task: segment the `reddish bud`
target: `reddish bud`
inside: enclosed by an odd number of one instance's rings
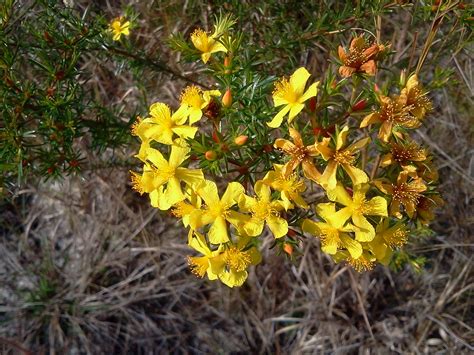
[[[46,31],[44,31],[43,35],[44,39],[48,42],[53,42],[53,40],[49,33]]]
[[[69,163],[69,165],[73,168],[77,168],[79,166],[79,162],[78,161],[74,159],[75,160],[71,160]]]
[[[244,175],[248,173],[249,170],[247,166],[241,166],[237,168],[237,169],[240,174],[240,175]]]
[[[308,101],[308,105],[309,109],[311,112],[315,112],[317,104],[317,98],[315,97],[311,97]]]
[[[336,81],[333,80],[330,86],[331,88],[331,89],[335,90],[337,88],[337,84]]]
[[[362,110],[366,107],[367,101],[364,99],[363,99],[359,101],[352,106],[352,111],[358,111]]]
[[[222,100],[222,105],[227,108],[231,106],[232,104],[232,94],[230,89],[228,88],[224,94]]]
[[[285,243],[283,247],[283,249],[287,254],[291,256],[293,252],[293,246],[291,244],[287,243]]]
[[[243,145],[247,142],[248,138],[249,137],[245,135],[241,135],[239,136],[234,139],[234,143],[237,145],[241,146]]]
[[[273,150],[273,146],[271,144],[267,144],[263,146],[263,151],[267,153],[271,152]]]
[[[47,98],[48,97],[52,97],[54,94],[55,88],[53,87],[48,87],[46,91]]]
[[[230,74],[231,72],[230,68],[231,66],[231,58],[227,56],[224,59],[224,66],[225,68],[224,73],[226,74]]]
[[[314,129],[313,127],[313,131],[314,135],[324,134],[324,130],[325,131],[323,128],[319,127],[315,127]]]
[[[54,167],[50,167],[47,169],[47,173],[50,175],[54,173],[55,169]]]
[[[380,89],[378,85],[376,84],[374,84],[374,90],[376,93],[380,93]]]
[[[56,72],[55,77],[56,80],[58,81],[62,80],[65,76],[65,72],[63,70],[59,70],[61,71]]]
[[[220,143],[220,139],[218,135],[216,130],[215,129],[212,133],[212,140],[216,143]]]
[[[217,156],[215,151],[209,150],[210,151],[206,151],[205,156],[206,160],[212,161],[216,159]]]
[[[292,238],[297,236],[297,234],[294,230],[290,229],[288,229],[287,235]]]

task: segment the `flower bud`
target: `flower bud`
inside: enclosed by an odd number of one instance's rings
[[[230,68],[231,64],[231,58],[228,56],[227,55],[224,59],[224,68],[225,66],[224,73],[226,74],[230,74],[231,72]]]
[[[212,161],[216,159],[217,157],[216,152],[212,150],[210,150],[205,152],[205,156],[206,160]]]
[[[248,139],[248,136],[244,135],[241,135],[239,136],[234,139],[234,143],[237,145],[241,146],[245,144]]]
[[[283,249],[287,254],[291,256],[293,252],[293,246],[291,244],[287,243],[285,243],[283,247]]]
[[[264,152],[268,153],[272,151],[273,149],[272,145],[268,144],[264,145],[263,148]]]
[[[216,143],[220,143],[220,139],[216,130],[215,129],[212,133],[212,140]]]
[[[352,111],[358,111],[362,110],[366,107],[367,101],[364,99],[363,99],[359,101],[352,106]]]
[[[315,112],[317,104],[317,100],[316,97],[311,97],[308,101],[308,105],[309,109],[311,112]]]
[[[404,87],[406,84],[406,69],[403,69],[401,72],[399,81],[399,85],[402,87]]]
[[[230,89],[228,88],[224,94],[222,100],[222,105],[227,108],[231,106],[232,104],[232,94]]]

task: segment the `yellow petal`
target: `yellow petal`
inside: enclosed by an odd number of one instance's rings
[[[313,235],[320,235],[321,233],[317,223],[309,219],[304,219],[301,227],[303,231],[304,232],[309,233]]]
[[[310,74],[305,67],[300,67],[292,74],[289,81],[292,88],[294,92],[298,97],[303,95],[304,90],[307,81],[310,76]]]
[[[244,232],[250,236],[258,236],[262,234],[264,226],[264,221],[253,218],[250,218],[243,226],[243,230],[246,231]]]
[[[300,104],[296,103],[291,105],[291,108],[289,113],[288,122],[291,123],[296,116],[303,110],[304,106],[304,104]]]
[[[310,86],[299,100],[300,103],[304,102],[310,98],[313,97],[317,96],[318,88],[320,82],[319,81],[317,82],[310,85]]]
[[[245,190],[241,184],[237,182],[233,182],[229,183],[225,192],[221,200],[222,205],[225,206],[226,209],[229,208],[238,202],[239,198],[245,193]]]
[[[352,217],[352,220],[354,224],[357,228],[355,230],[356,240],[363,242],[368,242],[372,241],[375,236],[375,230],[374,228],[368,220],[360,213],[354,213]]]
[[[202,234],[190,230],[189,234],[188,235],[188,244],[190,247],[204,255],[209,256],[211,253],[211,251],[207,245],[205,238]]]
[[[326,191],[328,198],[332,201],[337,202],[345,206],[350,206],[354,203],[351,197],[345,188],[341,183],[337,183],[336,187],[334,189],[328,190]]]
[[[341,234],[340,237],[342,244],[349,252],[352,258],[356,259],[360,257],[361,256],[363,251],[360,243],[352,239],[352,238],[345,234]]]
[[[284,116],[290,111],[291,106],[289,105],[287,105],[281,110],[275,116],[270,122],[267,122],[267,125],[272,128],[276,128],[280,127],[283,121]]]
[[[344,145],[346,141],[348,133],[349,133],[349,127],[347,126],[345,126],[339,133],[336,138],[336,149],[337,151],[341,149]]]
[[[229,240],[227,225],[225,220],[222,216],[218,216],[213,223],[212,223],[208,233],[209,242],[213,244],[222,244],[228,242]]]
[[[365,204],[364,209],[367,212],[363,213],[367,215],[388,216],[387,209],[387,202],[384,198],[380,196],[376,196],[370,200]]]
[[[325,189],[330,190],[335,188],[337,183],[336,174],[338,165],[334,160],[330,160],[328,164],[320,178],[319,177],[319,182]]]
[[[170,207],[180,201],[184,200],[185,198],[181,188],[180,183],[178,179],[174,177],[173,177],[169,179],[169,180],[163,193],[163,203],[170,206]]]
[[[288,233],[288,222],[284,219],[280,217],[274,216],[270,216],[266,221],[269,228],[272,232],[275,238],[279,238],[282,237]]]
[[[259,198],[260,200],[264,201],[269,202],[271,198],[271,191],[269,186],[264,184],[262,181],[257,181],[254,188],[256,194]]]
[[[182,126],[177,126],[172,128],[171,130],[177,135],[182,138],[193,138],[195,135],[197,131],[197,127],[186,126],[184,125]]]
[[[176,168],[182,164],[182,162],[186,159],[188,152],[189,154],[190,149],[186,147],[172,146],[170,155],[169,160],[169,166],[175,168]]]
[[[351,179],[354,185],[356,185],[368,182],[368,177],[366,173],[362,170],[351,165],[347,164],[343,164],[342,166]]]
[[[198,190],[198,193],[202,198],[205,202],[207,206],[214,206],[218,205],[220,201],[217,186],[213,181],[208,180],[204,180],[204,181],[200,186]]]
[[[376,112],[377,113],[372,113],[366,116],[365,116],[360,125],[360,128],[362,128],[366,127],[371,124],[376,123],[382,122],[380,118],[380,114]]]
[[[219,279],[227,286],[231,288],[235,287],[239,287],[243,285],[248,276],[248,272],[244,270],[245,271],[234,271],[224,272],[219,275]]]
[[[204,181],[204,177],[203,173],[201,169],[194,169],[182,168],[180,167],[176,169],[175,176],[179,179],[183,181],[187,184],[192,187],[199,187],[202,182]]]
[[[362,148],[370,142],[370,137],[366,137],[368,138],[364,138],[352,144],[345,149],[345,151],[349,151],[354,152],[361,149]]]
[[[149,161],[159,170],[168,168],[168,162],[163,156],[161,152],[156,149],[152,148],[148,148],[146,151],[146,156],[148,161]]]

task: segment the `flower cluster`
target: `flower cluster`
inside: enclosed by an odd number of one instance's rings
[[[262,126],[268,136],[278,135],[272,147],[264,146],[263,154],[271,154],[273,160],[270,169],[262,164],[248,174],[250,163],[234,162],[236,158],[245,159],[239,149],[252,143],[248,135],[237,135],[225,112],[245,110],[241,102],[232,102],[232,93],[229,87],[219,90],[205,90],[193,85],[183,89],[179,106],[174,112],[165,103],[155,103],[149,107],[148,117],[137,119],[132,132],[142,141],[137,157],[143,164],[142,173],[132,172],[133,189],[149,195],[151,205],[161,210],[169,210],[188,230],[188,246],[200,255],[187,257],[190,269],[197,276],[220,281],[230,287],[241,286],[247,278],[249,266],[260,263],[259,239],[269,233],[282,251],[291,254],[305,232],[320,239],[322,250],[337,262],[345,261],[359,271],[371,269],[377,262],[387,265],[393,253],[407,242],[410,229],[433,220],[433,208],[443,203],[436,190],[437,174],[428,152],[409,137],[409,130],[419,127],[432,107],[416,75],[410,76],[397,95],[383,95],[368,78],[375,75],[378,61],[385,46],[368,42],[363,36],[352,39],[348,53],[339,46],[339,56],[342,63],[338,70],[341,80],[321,84],[318,80],[308,85],[311,75],[306,67],[300,67],[288,78],[275,81],[272,97],[274,105],[280,110]],[[217,63],[212,56],[224,55],[223,75],[232,75],[230,60],[236,52],[228,32],[234,22],[227,17],[215,25],[211,35],[199,28],[191,34],[191,43],[204,63]],[[345,114],[334,117],[331,95],[343,96],[353,76],[351,105]],[[228,174],[227,181],[235,180],[228,169],[212,170],[210,166],[219,168],[220,164],[228,161],[239,166],[237,171],[247,178],[220,186],[211,178]],[[211,136],[213,142],[219,145],[219,151],[205,149],[205,136]],[[373,112],[369,111],[370,91],[375,98]],[[225,142],[228,134],[235,134],[233,142]],[[314,190],[321,192],[314,202]],[[324,91],[318,101],[319,90]]]

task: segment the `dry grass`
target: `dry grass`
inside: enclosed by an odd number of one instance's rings
[[[433,226],[436,235],[418,241],[410,247],[412,251],[427,257],[430,262],[419,275],[408,269],[396,273],[379,266],[374,271],[360,275],[341,265],[336,266],[320,252],[316,239],[306,240],[296,261],[291,262],[267,249],[263,263],[253,270],[246,284],[240,289],[230,289],[223,285],[195,278],[187,269],[186,261],[185,231],[171,218],[149,207],[148,201],[131,191],[128,182],[128,173],[116,168],[86,172],[83,177],[69,178],[58,184],[39,184],[22,193],[1,215],[9,229],[2,229],[0,255],[0,352],[6,354],[56,353],[60,354],[165,353],[412,353],[472,353],[474,349],[472,238],[473,145],[472,96],[473,80],[471,58],[462,51],[447,60],[446,65],[455,68],[459,86],[444,89],[434,98],[437,110],[419,136],[437,157],[446,204]],[[111,103],[117,103],[120,96],[134,106],[139,93],[126,72],[111,81],[113,68],[99,65],[92,60],[84,65],[95,66],[96,77],[89,84]],[[165,35],[175,28],[189,29],[193,24],[173,23],[166,15],[161,26],[153,28],[153,16],[166,13],[166,8],[146,6],[146,2],[137,2],[138,11],[146,15],[140,22],[140,35],[150,50],[164,50],[163,43],[156,38],[156,32]],[[143,83],[149,91],[149,99],[172,100],[183,85],[160,75],[151,77]],[[398,49],[408,51],[411,38],[400,26],[399,38],[395,33],[393,41]],[[133,89],[114,92],[115,80],[122,86]],[[129,156],[136,147],[132,147],[118,154]],[[92,164],[100,159],[88,156]],[[322,60],[316,56],[313,65]],[[207,12],[203,5],[203,19]]]

